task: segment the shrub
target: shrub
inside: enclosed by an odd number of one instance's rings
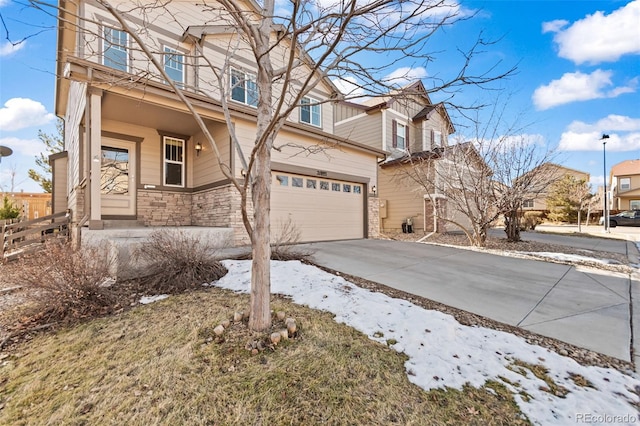
[[[0,209],[0,219],[12,219],[17,218],[21,215],[21,210],[12,203],[9,198],[5,195],[3,199],[2,207]]]
[[[179,230],[162,229],[151,233],[149,240],[136,249],[133,254],[134,262],[141,264],[139,273],[142,286],[149,291],[156,291],[162,293],[176,293],[201,286],[202,283],[209,283],[222,277],[227,273],[227,269],[216,259],[216,248],[213,244]]]
[[[96,247],[74,249],[71,244],[58,241],[46,242],[44,249],[5,265],[3,272],[7,273],[6,281],[23,288],[27,299],[25,307],[18,313],[22,316],[13,323],[18,327],[27,328],[32,325],[39,325],[53,323],[73,323],[81,319],[109,313],[115,308],[117,297],[111,285],[114,280],[110,278],[106,249]]]
[[[525,211],[523,217],[522,224],[523,230],[534,230],[538,224],[542,223],[544,216],[544,212],[540,211]]]
[[[279,232],[276,234],[274,243],[272,245],[271,259],[274,260],[284,261],[293,260],[304,260],[310,256],[312,252],[302,248],[297,245],[301,239],[301,231],[290,218],[287,221],[283,222]]]

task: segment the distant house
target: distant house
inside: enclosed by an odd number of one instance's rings
[[[434,181],[438,161],[443,158],[449,146],[449,136],[456,131],[444,105],[432,103],[422,83],[418,81],[393,92],[385,97],[371,99],[360,104],[349,102],[340,102],[336,108],[335,134],[369,146],[389,152],[387,159],[381,162],[378,177],[377,193],[380,199],[380,224],[382,232],[400,231],[407,222],[411,223],[414,230],[418,232],[446,231],[446,221],[435,221],[433,212],[437,210],[440,218],[447,217],[446,196],[437,193],[429,183]],[[424,165],[424,171],[428,174],[422,182],[418,182],[409,176],[415,164]]]
[[[573,169],[554,163],[545,163],[538,168],[543,170],[535,170],[543,177],[540,188],[535,188],[531,197],[524,200],[522,209],[525,211],[547,211],[547,205],[548,191],[553,182],[558,181],[568,175],[573,177],[578,181],[582,181],[589,182],[590,176],[588,173]]]
[[[634,160],[627,160],[612,166],[609,181],[609,187],[611,191],[611,210],[640,210],[640,159]]]

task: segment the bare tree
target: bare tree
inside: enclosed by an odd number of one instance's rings
[[[276,8],[275,0],[264,0],[260,3],[238,0],[218,0],[196,3],[201,15],[201,22],[186,22],[170,1],[143,2],[137,1],[122,2],[97,0],[98,4],[114,18],[134,42],[132,47],[147,60],[133,63],[126,79],[114,78],[111,84],[121,86],[143,84],[151,79],[167,82],[192,114],[220,163],[221,170],[240,193],[243,222],[251,241],[253,252],[250,318],[250,328],[261,331],[270,325],[269,297],[270,293],[270,192],[271,152],[279,132],[292,112],[299,108],[302,98],[329,79],[350,84],[358,90],[319,102],[332,102],[336,99],[384,96],[398,84],[387,76],[402,64],[430,67],[436,56],[426,48],[432,36],[444,28],[470,16],[461,13],[459,6],[440,0],[375,0],[369,3],[350,0],[338,2],[312,1],[296,1],[286,4],[282,10]],[[209,35],[218,35],[216,43],[227,52],[226,59],[212,58],[204,53],[201,42],[195,44],[196,51],[186,56],[200,67],[198,75],[218,90],[208,92],[186,87],[173,81],[157,58],[165,54],[157,42],[147,37],[149,23],[159,19],[179,25],[186,31],[197,30],[197,38],[202,41]],[[434,72],[438,77],[430,80],[428,91],[455,91],[465,86],[483,86],[513,74],[514,67],[501,68],[499,63],[478,71],[473,70],[474,59],[491,43],[479,35],[468,48],[449,46],[461,54],[460,67],[450,74]],[[194,104],[193,98],[184,94],[192,90],[221,104],[231,139],[238,152],[246,179],[236,176],[230,164],[224,163],[216,142]],[[256,127],[253,150],[243,154],[234,126],[228,101],[234,88],[243,88],[255,106]],[[251,58],[255,68],[254,78],[232,73],[232,58],[240,52]],[[105,37],[86,23],[80,23],[74,9],[65,15],[65,25],[77,26],[87,41]],[[36,0],[31,0],[32,5],[45,9],[52,5]],[[383,60],[367,61],[367,55],[375,55]],[[90,43],[83,47],[90,57]]]
[[[428,154],[408,156],[412,167],[400,169],[399,181],[409,177],[411,181],[423,188],[425,195],[431,202],[434,217],[451,224],[464,232],[472,245],[484,247],[488,231],[500,216],[504,216],[507,240],[520,241],[520,218],[523,202],[528,199],[537,198],[558,177],[544,166],[553,158],[553,152],[525,132],[525,128],[514,124],[506,125],[505,113],[509,103],[494,102],[485,120],[475,118],[470,128],[474,134],[466,140],[460,138],[452,145]],[[437,208],[438,202],[445,207]]]

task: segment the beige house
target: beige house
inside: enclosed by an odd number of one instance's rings
[[[448,138],[455,131],[444,105],[432,103],[422,83],[416,82],[382,98],[375,98],[361,104],[342,102],[336,108],[335,133],[374,148],[384,150],[390,153],[386,160],[381,163],[378,178],[377,193],[380,199],[380,225],[383,232],[398,231],[409,221],[416,232],[443,231],[446,227],[444,221],[434,222],[434,207],[439,210],[439,216],[446,217],[446,199],[435,191],[429,183],[434,181],[435,169],[425,166],[425,173],[430,175],[418,180],[411,178],[415,163],[431,163],[440,158],[449,145]]]
[[[545,163],[533,172],[540,176],[541,187],[534,191],[535,193],[531,197],[524,200],[523,207],[523,211],[544,211],[548,210],[547,203],[548,189],[554,182],[559,180],[568,175],[574,177],[577,181],[581,180],[588,183],[591,176],[587,173],[573,169],[554,163]]]
[[[154,69],[128,34],[107,11],[92,1],[60,1],[55,113],[65,121],[65,151],[53,158],[54,206],[65,205],[72,210],[72,224],[79,229],[99,230],[120,223],[132,222],[141,226],[191,226],[231,228],[237,245],[249,242],[240,217],[240,196],[223,173],[215,154],[200,128],[183,103]],[[277,235],[280,227],[290,220],[301,232],[303,241],[365,238],[378,233],[378,202],[373,193],[377,177],[377,164],[385,155],[383,147],[373,146],[335,131],[334,118],[338,91],[325,76],[312,74],[307,57],[300,51],[300,62],[291,78],[293,84],[311,74],[318,83],[297,105],[278,134],[272,157],[271,235]],[[251,153],[256,135],[256,66],[247,46],[233,26],[225,25],[225,11],[219,11],[220,18],[213,26],[211,12],[203,13],[201,3],[194,1],[166,2],[162,8],[147,8],[143,17],[132,9],[125,17],[171,78],[194,104],[214,139],[224,167],[241,181],[246,174],[242,153]],[[286,60],[286,40],[281,39],[272,57]],[[224,115],[223,102],[229,105],[229,118],[239,143],[235,145]],[[247,0],[245,6],[248,12],[260,10],[257,2]],[[223,75],[224,86],[220,87],[210,65]]]
[[[609,186],[611,190],[611,210],[640,210],[640,159],[634,160],[627,160],[613,166],[610,173]]]

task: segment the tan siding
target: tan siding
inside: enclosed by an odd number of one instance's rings
[[[64,131],[65,147],[68,153],[71,166],[68,171],[67,185],[66,194],[70,193],[80,182],[82,178],[80,174],[81,153],[80,146],[81,137],[80,132],[81,128],[80,125],[84,115],[86,103],[86,83],[72,82],[70,88],[69,95],[68,106],[65,118],[65,127]]]
[[[67,200],[67,194],[66,190],[67,186],[67,173],[68,157],[62,157],[54,160],[52,167],[53,177],[52,175],[53,191],[53,213],[56,213],[64,211],[68,209]]]
[[[219,166],[218,162],[212,149],[201,133],[194,136],[194,141],[199,141],[203,144],[203,149],[199,157],[193,156],[193,186],[197,187],[226,179]],[[226,127],[222,124],[209,129],[217,143],[223,163],[229,164],[230,152],[230,138]]]
[[[370,146],[377,149],[382,149],[382,114],[377,113],[369,115],[363,115],[348,121],[335,125],[335,135]]]
[[[386,218],[381,218],[381,226],[384,231],[396,231],[401,230],[402,222],[409,217],[413,218],[414,230],[419,231],[423,231],[424,213],[424,189],[418,185],[411,182],[402,171],[402,167],[380,168],[378,180],[378,197],[386,203]]]

